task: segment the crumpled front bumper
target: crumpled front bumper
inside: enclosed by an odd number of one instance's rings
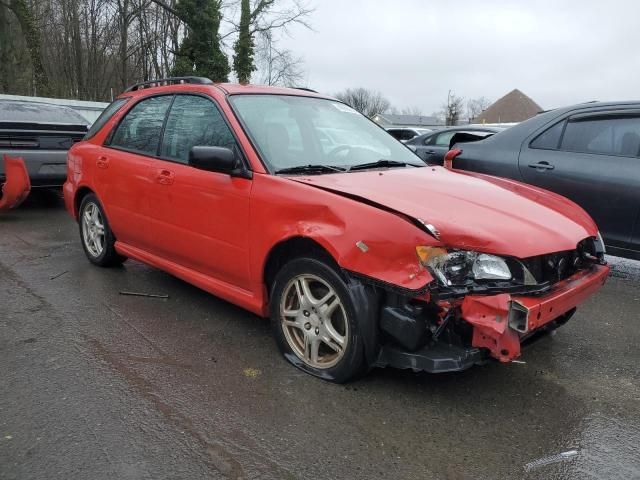
[[[531,296],[502,294],[486,296],[469,295],[464,298],[461,307],[461,317],[473,326],[472,347],[489,349],[491,356],[503,362],[508,362],[518,357],[522,340],[530,336],[552,322],[569,314],[577,306],[598,290],[605,282],[610,269],[607,265],[593,265],[590,269],[581,271],[555,285],[549,293],[541,296]]]
[[[31,185],[27,169],[22,158],[3,155],[6,179],[5,183],[1,185],[0,206],[0,213],[4,212],[16,207],[25,200],[30,192]]]

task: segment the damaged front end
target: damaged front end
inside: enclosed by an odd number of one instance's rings
[[[502,362],[509,362],[520,356],[521,345],[567,322],[576,310],[576,306],[598,290],[605,282],[609,269],[604,260],[604,246],[600,236],[586,238],[578,244],[575,250],[555,253],[524,259],[509,258],[483,253],[437,247],[418,247],[417,252],[421,265],[428,269],[435,279],[426,294],[418,298],[411,298],[390,292],[381,310],[380,329],[384,339],[377,362],[379,366],[392,366],[436,373],[463,370],[492,357]]]
[[[1,185],[0,192],[0,213],[7,211],[18,206],[26,199],[30,192],[31,185],[27,169],[22,158],[3,155],[4,160],[5,180]]]

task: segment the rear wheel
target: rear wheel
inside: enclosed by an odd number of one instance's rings
[[[79,223],[80,235],[83,248],[87,257],[93,264],[104,267],[108,267],[122,264],[127,258],[120,255],[115,251],[115,238],[109,226],[106,216],[102,207],[95,194],[92,193],[85,196],[82,201],[79,210]]]
[[[273,332],[279,347],[286,359],[299,368],[313,375],[335,382],[344,382],[360,373],[364,367],[363,342],[358,330],[353,302],[345,281],[329,266],[323,262],[312,258],[299,258],[289,262],[278,272],[273,285],[271,299],[271,316]]]

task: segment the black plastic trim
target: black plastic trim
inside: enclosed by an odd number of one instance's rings
[[[415,352],[405,351],[391,345],[383,345],[374,366],[379,367],[389,366],[402,369],[410,369],[416,372],[421,371],[432,373],[440,373],[462,371],[475,365],[484,363],[487,357],[487,353],[479,348],[458,346],[440,343],[432,343]]]

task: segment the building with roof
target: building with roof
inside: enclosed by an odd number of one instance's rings
[[[472,119],[470,123],[479,124],[497,124],[521,122],[535,116],[543,110],[538,104],[525,94],[518,89],[514,89],[491,105],[478,116]]]
[[[391,114],[385,113],[383,114],[378,114],[373,117],[374,121],[385,128],[407,126],[427,128],[441,127],[444,126],[444,122],[436,117],[432,116],[407,115],[397,114]]]

